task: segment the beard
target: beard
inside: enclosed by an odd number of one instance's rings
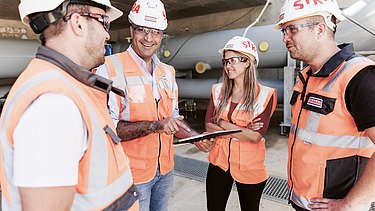
[[[84,52],[86,53],[86,58],[83,58],[83,64],[85,64],[85,68],[90,69],[97,67],[105,63],[105,53],[104,38],[99,37],[98,33],[95,31],[93,27],[90,27],[90,30],[89,35],[87,38],[84,46],[85,46]]]
[[[88,56],[87,57],[84,62],[89,70],[90,69],[91,69],[99,66],[103,64],[104,64],[105,60],[104,50],[104,46],[96,45],[94,43],[90,42],[86,45],[85,49],[86,47],[85,51],[86,51]]]
[[[296,46],[290,51],[289,51],[291,58],[302,61],[308,63],[312,61],[316,58],[319,53],[319,50],[317,46],[315,45],[310,46],[306,45],[307,46]]]

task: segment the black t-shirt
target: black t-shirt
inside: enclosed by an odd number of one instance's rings
[[[359,131],[363,131],[368,128],[375,127],[375,65],[372,65],[365,68],[360,71],[352,78],[347,87],[345,91],[345,97],[346,105],[349,111],[353,117]]]

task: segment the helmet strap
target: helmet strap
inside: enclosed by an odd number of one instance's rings
[[[67,7],[70,2],[66,0],[55,9],[51,11],[34,13],[29,15],[30,22],[29,24],[33,31],[37,34],[39,34],[43,32],[43,30],[56,21],[63,18],[66,15],[67,11]]]
[[[106,12],[106,6],[90,0],[65,0],[64,2],[60,4],[57,8],[51,11],[34,13],[29,15],[30,22],[29,24],[33,31],[37,34],[39,34],[43,32],[43,30],[56,21],[62,19],[66,14],[67,16],[67,8],[69,4],[77,4],[91,6],[96,7],[102,9]]]

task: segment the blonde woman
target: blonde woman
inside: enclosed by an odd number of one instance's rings
[[[250,40],[244,37],[236,36],[229,40],[223,49],[219,50],[223,57],[223,82],[212,86],[212,95],[206,115],[206,130],[211,132],[221,130],[225,130],[241,128],[243,132],[218,138],[215,145],[208,156],[210,163],[208,170],[206,183],[207,205],[208,210],[225,210],[227,201],[232,188],[233,180],[236,184],[241,208],[241,210],[259,210],[259,204],[262,192],[268,178],[268,174],[264,164],[265,154],[265,141],[264,136],[268,126],[270,118],[276,106],[276,90],[262,85],[257,82],[257,72],[258,56],[255,44]],[[252,122],[260,118],[264,125],[258,130],[252,129]]]

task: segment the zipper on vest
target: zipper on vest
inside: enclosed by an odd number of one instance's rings
[[[297,120],[295,129],[294,134],[293,142],[291,146],[290,158],[289,163],[289,175],[291,183],[291,185],[288,196],[288,202],[290,205],[291,201],[290,199],[291,197],[291,193],[293,190],[293,186],[292,169],[292,165],[293,155],[294,145],[296,140],[299,124],[301,113],[302,113],[303,105],[305,98],[306,91],[308,82],[310,75],[307,76],[306,81],[304,78],[301,72],[298,72],[298,76],[300,79],[303,85],[303,90],[302,88],[301,96],[300,101],[301,99],[301,105]]]
[[[159,145],[158,152],[158,168],[162,167],[161,166],[160,163],[161,147],[161,135],[159,132],[158,137],[158,141]],[[159,98],[159,100],[155,99],[156,105],[155,103],[156,107],[156,111],[157,119],[159,122],[158,108],[159,110],[158,104],[160,100]]]
[[[357,155],[356,158],[356,162],[357,160],[356,165],[356,171],[354,184],[356,184],[359,177],[360,169],[360,156]]]
[[[231,137],[229,141],[228,152],[228,169],[230,172],[230,159],[231,149],[230,151],[231,147],[232,138]]]

